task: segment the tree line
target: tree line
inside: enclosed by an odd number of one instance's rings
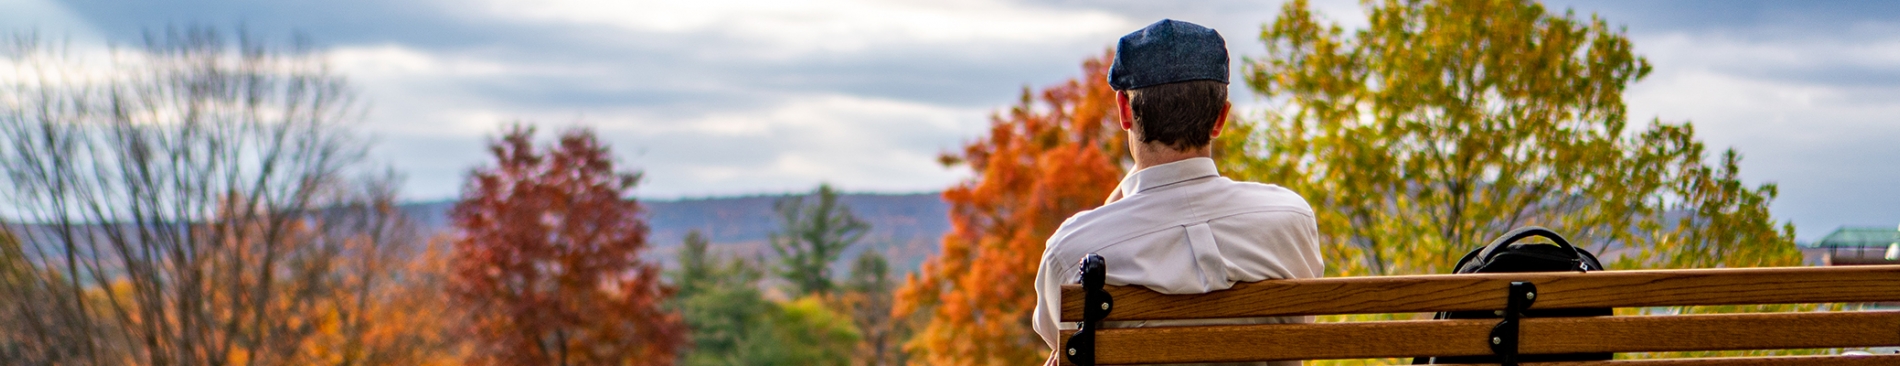
[[[451,215],[455,232],[427,238],[396,205],[401,176],[366,159],[367,140],[353,131],[364,112],[345,78],[330,71],[318,50],[299,37],[281,46],[247,33],[230,34],[209,27],[180,27],[151,32],[137,48],[114,48],[104,65],[35,33],[18,34],[3,43],[8,68],[0,113],[0,160],[7,206],[0,233],[0,356],[6,363],[91,365],[460,364],[900,364],[903,328],[890,318],[891,268],[880,252],[865,251],[842,281],[829,268],[870,229],[828,185],[776,202],[782,230],[771,238],[773,258],[715,254],[702,234],[690,233],[673,272],[640,258],[648,249],[644,210],[631,196],[640,173],[617,167],[610,149],[584,127],[562,131],[552,143],[536,143],[536,128],[517,124],[489,142],[492,164],[474,168]]]
[[[0,48],[12,69],[0,95],[0,160],[8,218],[0,248],[0,358],[25,364],[107,364],[196,365],[321,363],[339,358],[413,364],[416,356],[444,343],[441,336],[422,332],[389,332],[394,327],[434,327],[439,318],[406,310],[434,300],[405,294],[434,280],[406,259],[427,251],[408,220],[394,209],[397,175],[365,164],[363,140],[348,127],[363,111],[346,84],[323,64],[316,49],[301,39],[279,46],[248,37],[232,38],[206,28],[173,28],[150,33],[141,47],[112,49],[107,61],[78,57],[76,51],[33,34],[15,35]]]
[[[1034,272],[1047,238],[1069,215],[1098,206],[1130,165],[1105,76],[1111,55],[1088,57],[1075,79],[1023,92],[1014,105],[993,114],[987,133],[940,157],[942,165],[975,173],[943,192],[952,225],[938,253],[915,272],[898,274],[879,253],[866,251],[839,274],[831,270],[869,229],[828,185],[774,203],[780,227],[766,253],[723,253],[698,232],[687,234],[672,270],[641,258],[650,248],[642,205],[630,197],[642,175],[615,163],[610,148],[586,128],[565,129],[547,143],[526,123],[505,127],[488,145],[492,163],[473,168],[451,215],[455,233],[426,238],[394,207],[400,176],[364,157],[367,142],[350,127],[365,113],[346,82],[303,40],[283,46],[205,28],[176,28],[150,34],[140,48],[115,49],[102,67],[36,35],[16,35],[2,48],[11,68],[0,102],[0,157],[6,220],[0,240],[0,358],[27,364],[692,364],[1020,364],[1040,362],[1049,352],[1028,326]],[[1558,228],[1620,269],[1797,265],[1792,225],[1769,215],[1775,185],[1742,183],[1734,149],[1712,154],[1687,121],[1631,124],[1622,93],[1652,69],[1623,33],[1599,17],[1582,18],[1521,0],[1376,1],[1367,3],[1368,27],[1350,30],[1326,22],[1299,0],[1289,2],[1258,34],[1265,56],[1240,61],[1244,81],[1270,108],[1237,112],[1215,144],[1216,160],[1229,178],[1277,184],[1301,193],[1315,208],[1328,268],[1332,276],[1443,273],[1465,251],[1510,228],[1531,224]]]

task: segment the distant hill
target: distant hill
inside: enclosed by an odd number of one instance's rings
[[[728,255],[772,257],[772,251],[767,243],[770,234],[779,230],[779,223],[772,209],[773,202],[786,195],[753,195],[749,196],[698,198],[671,200],[643,200],[651,230],[648,243],[654,247],[645,257],[672,267],[682,240],[688,231],[698,229],[710,239],[714,251]],[[947,217],[948,205],[941,200],[939,192],[909,194],[845,194],[840,199],[854,214],[870,223],[871,229],[859,243],[848,250],[834,267],[832,272],[842,275],[848,272],[849,263],[865,250],[877,250],[889,258],[895,272],[910,272],[920,266],[922,261],[939,249],[939,240],[951,228]],[[445,233],[451,230],[447,214],[454,202],[448,201],[402,204],[402,209],[430,234]]]

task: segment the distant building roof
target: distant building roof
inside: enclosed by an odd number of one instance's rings
[[[1805,245],[1812,248],[1839,248],[1854,247],[1858,248],[1871,247],[1886,247],[1900,244],[1900,227],[1841,227],[1818,241]]]

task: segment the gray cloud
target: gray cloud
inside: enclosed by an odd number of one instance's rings
[[[647,14],[614,8],[629,3],[552,1],[518,9],[483,1],[177,1],[27,0],[18,9],[68,11],[85,23],[82,30],[122,44],[136,43],[143,31],[178,24],[243,25],[257,34],[278,39],[299,31],[333,50],[333,61],[356,82],[373,108],[366,127],[381,138],[375,153],[408,173],[411,198],[452,197],[467,169],[486,160],[481,142],[507,120],[528,120],[548,126],[594,125],[627,161],[649,173],[641,194],[662,197],[800,191],[826,180],[850,189],[909,191],[940,189],[967,173],[936,167],[930,158],[982,133],[989,113],[1013,103],[1023,87],[1048,85],[1076,75],[1081,59],[1099,54],[1119,35],[1163,17],[1191,21],[1222,30],[1237,61],[1262,53],[1255,34],[1280,11],[1280,1],[1167,2],[1054,0],[941,2],[831,0],[837,9],[772,8],[771,1],[709,13],[692,3],[653,3]],[[1900,4],[1871,2],[1677,1],[1557,1],[1550,7],[1601,15],[1627,30],[1657,71],[1628,94],[1634,116],[1693,122],[1712,148],[1734,147],[1744,154],[1744,179],[1782,185],[1774,213],[1799,225],[1801,239],[1814,239],[1841,224],[1900,223],[1900,167],[1900,127],[1900,36]],[[1365,23],[1357,1],[1314,1],[1318,13],[1353,28]],[[1258,108],[1243,87],[1236,87],[1242,108]],[[1,16],[10,25],[56,27],[60,24],[26,23]],[[564,4],[601,12],[560,12]]]
[[[1772,209],[1778,218],[1795,222],[1801,240],[1815,240],[1842,225],[1893,226],[1900,216],[1900,158],[1900,86],[1900,12],[1900,4],[1881,2],[1827,1],[1820,2],[1724,1],[1612,1],[1563,3],[1554,7],[1574,6],[1579,14],[1595,13],[1627,28],[1638,50],[1656,66],[1653,75],[1633,86],[1628,98],[1634,116],[1674,122],[1693,121],[1701,138],[1713,149],[1733,148],[1743,155],[1742,176],[1752,184],[1775,182],[1781,192]]]
[[[130,43],[147,30],[172,24],[242,23],[255,34],[280,35],[295,31],[310,34],[337,52],[338,63],[359,85],[375,108],[368,124],[384,141],[377,152],[410,173],[410,195],[427,198],[452,194],[466,168],[482,161],[481,140],[504,121],[522,119],[554,126],[577,123],[595,125],[650,177],[643,190],[658,196],[802,190],[826,178],[848,187],[914,191],[941,188],[957,175],[929,162],[936,153],[956,146],[983,127],[986,111],[1007,105],[1026,84],[1047,84],[1073,73],[1081,57],[1099,52],[1107,45],[1034,42],[939,41],[878,44],[868,49],[833,51],[789,50],[719,29],[678,32],[651,31],[600,24],[525,21],[485,14],[477,3],[285,2],[192,1],[183,3],[85,2],[67,4],[114,39]],[[741,134],[707,132],[722,125],[751,131]],[[827,124],[797,124],[798,119],[840,119]]]
[[[1762,38],[1796,38],[1838,39],[1837,30],[1862,24],[1891,24],[1900,13],[1900,3],[1875,1],[1825,0],[1791,2],[1787,1],[1755,0],[1646,1],[1636,0],[1598,0],[1590,1],[1560,0],[1547,2],[1553,10],[1571,9],[1584,18],[1593,13],[1604,17],[1613,25],[1626,25],[1632,33],[1657,33],[1680,32],[1708,33],[1713,32],[1746,34]]]

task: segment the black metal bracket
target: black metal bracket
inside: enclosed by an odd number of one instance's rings
[[[1508,289],[1507,306],[1503,313],[1504,319],[1490,331],[1489,344],[1495,354],[1499,355],[1503,366],[1517,366],[1518,351],[1519,347],[1521,318],[1524,311],[1529,309],[1536,299],[1537,293],[1536,287],[1531,282],[1511,282]]]
[[[1113,299],[1104,289],[1106,266],[1104,257],[1091,252],[1081,260],[1078,282],[1083,285],[1084,293],[1083,320],[1077,330],[1066,343],[1065,356],[1074,365],[1093,366],[1095,362],[1095,334],[1101,323],[1111,311]]]

